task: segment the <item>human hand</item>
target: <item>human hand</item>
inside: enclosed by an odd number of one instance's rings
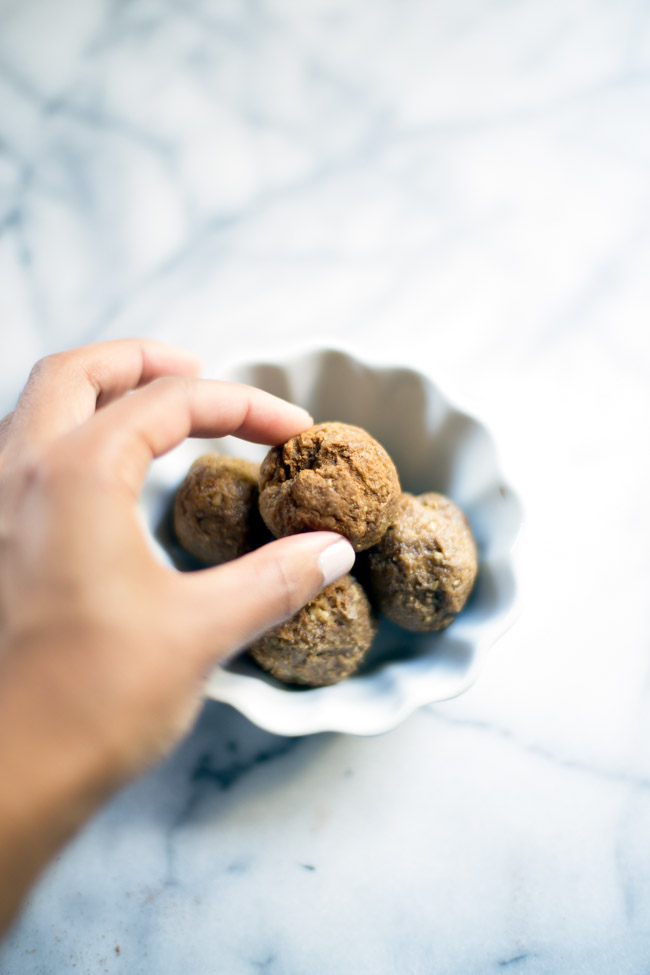
[[[191,723],[199,706],[204,676],[209,669],[306,603],[323,585],[349,570],[355,556],[349,543],[333,533],[318,532],[281,539],[226,565],[187,575],[157,563],[140,527],[135,505],[151,461],[189,436],[236,436],[268,444],[281,443],[313,422],[304,410],[250,387],[196,379],[198,364],[194,357],[157,343],[127,340],[87,347],[50,357],[36,365],[14,412],[0,424],[0,774],[13,788],[0,796],[0,867],[18,876],[18,895],[53,851],[111,791],[166,752]],[[0,900],[0,922],[16,907]]]

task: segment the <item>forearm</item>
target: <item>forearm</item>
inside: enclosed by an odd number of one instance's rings
[[[91,815],[117,784],[102,746],[89,734],[82,734],[76,721],[65,713],[64,701],[48,691],[46,674],[13,672],[0,674],[0,844],[0,931],[4,931],[15,915],[28,889],[48,861]]]

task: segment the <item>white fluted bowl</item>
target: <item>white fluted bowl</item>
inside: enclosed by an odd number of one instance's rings
[[[373,367],[339,351],[317,351],[286,362],[269,362],[232,368],[221,378],[255,385],[305,407],[317,421],[338,420],[364,427],[386,448],[397,466],[403,490],[417,494],[434,490],[447,495],[465,511],[478,545],[479,571],[475,588],[465,609],[448,629],[440,633],[412,634],[382,619],[379,633],[361,672],[336,685],[315,689],[289,688],[262,672],[245,654],[211,674],[206,685],[207,696],[232,705],[257,725],[276,734],[292,736],[331,731],[370,736],[393,728],[420,706],[458,696],[474,682],[490,648],[516,616],[516,581],[512,552],[523,519],[520,501],[501,475],[493,439],[482,424],[449,403],[430,379],[412,369]],[[175,543],[170,524],[171,498],[194,458],[208,449],[260,461],[268,449],[230,438],[210,441],[189,440],[154,465],[143,496],[143,510],[160,557],[184,569],[192,566]]]

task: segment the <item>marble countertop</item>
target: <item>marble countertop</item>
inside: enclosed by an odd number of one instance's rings
[[[650,408],[650,6],[638,0],[449,0],[436,4],[409,0],[0,0],[0,408],[9,410],[34,360],[50,351],[108,337],[149,334],[200,351],[209,374],[225,362],[337,344],[428,371],[454,400],[482,417],[494,431],[505,468],[524,500],[527,521],[522,556],[523,616],[494,649],[478,684],[457,700],[423,709],[388,735],[365,739],[328,735],[286,740],[261,731],[225,705],[207,704],[194,732],[167,761],[117,796],[51,865],[0,950],[2,975],[199,973],[203,975],[482,975],[635,974],[647,971],[650,942],[650,464],[647,445]]]

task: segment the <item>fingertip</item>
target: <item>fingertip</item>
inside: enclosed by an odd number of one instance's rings
[[[312,415],[304,408],[298,405],[299,404],[291,403],[297,415],[300,414],[301,421],[303,418],[307,427],[314,425],[314,419]]]
[[[246,385],[232,384],[232,388],[244,399],[246,407],[241,423],[237,429],[231,431],[235,437],[273,446],[280,446],[293,437],[297,436],[313,425],[313,417],[301,406],[260,388]]]
[[[314,425],[314,419],[308,411],[298,405],[282,400],[280,427],[276,432],[274,437],[269,437],[268,440],[272,445],[279,446],[285,443],[290,439],[301,434]]]

